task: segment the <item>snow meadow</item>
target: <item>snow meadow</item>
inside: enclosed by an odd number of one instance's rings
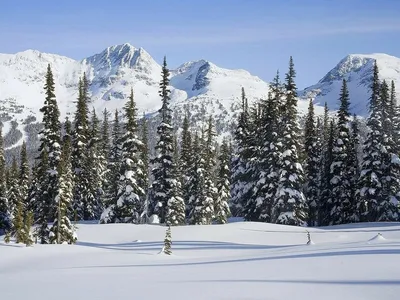
[[[30,247],[20,244],[0,242],[0,283],[1,299],[59,299],[184,299],[306,299],[397,300],[400,293],[400,223],[363,223],[316,228],[304,228],[291,226],[250,222],[237,222],[220,225],[172,226],[172,255],[161,254],[166,227],[157,225],[111,224],[97,224],[86,222],[77,224],[78,241],[75,245],[39,244]],[[307,245],[306,229],[310,231],[311,243]]]

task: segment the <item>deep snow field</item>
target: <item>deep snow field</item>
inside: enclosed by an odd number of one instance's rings
[[[213,299],[238,300],[250,299],[271,300],[276,299],[339,300],[400,300],[400,223],[380,223],[358,224],[325,228],[309,228],[313,244],[308,246],[305,228],[246,222],[235,222],[225,225],[172,227],[173,255],[158,254],[162,247],[166,228],[158,225],[98,224],[78,224],[78,243],[74,245],[36,245],[29,247],[13,244],[5,244],[0,236],[0,299],[14,300],[27,299],[77,300],[168,299]]]

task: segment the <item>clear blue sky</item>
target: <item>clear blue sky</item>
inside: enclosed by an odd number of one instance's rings
[[[183,0],[121,0],[39,1],[22,0],[18,1],[3,1],[0,12],[0,53],[11,53],[32,49],[69,56],[78,60],[101,51],[108,46],[128,42],[137,47],[143,47],[160,63],[165,53],[171,69],[188,60],[207,59],[222,67],[245,69],[265,80],[271,81],[277,69],[286,73],[289,55],[293,56],[298,75],[297,82],[299,88],[314,84],[342,58],[349,53],[364,53],[383,52],[400,57],[400,0],[394,0],[249,0],[205,0],[201,1]]]

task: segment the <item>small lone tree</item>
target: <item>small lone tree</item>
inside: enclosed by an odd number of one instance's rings
[[[171,230],[170,226],[168,226],[165,237],[164,242],[163,252],[167,255],[171,255],[172,254],[171,247],[172,243],[171,236]]]

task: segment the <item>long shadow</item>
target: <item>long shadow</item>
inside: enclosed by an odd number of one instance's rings
[[[182,250],[186,249],[195,250],[207,250],[214,249],[219,250],[223,249],[240,250],[246,250],[269,249],[282,248],[287,247],[300,246],[298,245],[267,245],[247,244],[231,243],[227,242],[207,241],[174,241],[173,244],[174,248]],[[126,251],[145,250],[154,250],[161,249],[165,245],[161,242],[132,242],[126,243],[106,244],[86,242],[77,242],[78,246],[92,247],[105,249]]]
[[[251,258],[237,259],[214,261],[192,262],[180,263],[158,264],[141,264],[119,265],[86,266],[78,267],[73,267],[73,269],[98,268],[121,268],[144,267],[170,267],[183,266],[206,265],[211,265],[231,263],[253,262],[258,261],[276,260],[293,259],[312,258],[325,257],[348,256],[371,255],[400,255],[400,249],[398,248],[396,249],[382,249],[368,250],[346,251],[334,251],[318,253],[297,254],[276,256],[264,257]]]
[[[334,285],[400,285],[400,280],[389,280],[391,279],[383,280],[295,280],[273,279],[239,279],[213,280],[209,280],[198,280],[184,281],[182,282],[203,283],[281,283],[288,284],[286,283],[303,284],[313,284]],[[180,283],[183,281],[179,281]]]
[[[18,245],[6,244],[1,244],[0,242],[0,246],[7,247],[22,248],[22,245]]]
[[[362,229],[352,228],[344,229],[340,229],[321,227],[312,227],[308,228],[308,227],[304,229],[310,231],[310,233],[315,234],[339,233],[361,233],[366,232],[364,233],[375,232],[375,233],[382,232],[396,232],[394,231],[400,232],[400,228],[392,229]],[[252,229],[242,228],[240,229],[246,231],[261,232],[270,233],[295,234],[299,234],[306,235],[305,231],[301,231],[295,230],[291,231],[283,230],[285,231],[276,230],[272,230]],[[389,226],[385,226],[383,227],[387,227]]]

